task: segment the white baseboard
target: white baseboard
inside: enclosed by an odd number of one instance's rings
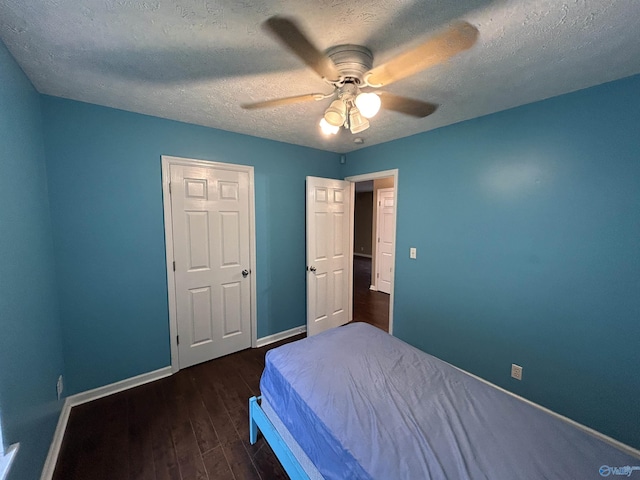
[[[172,375],[172,368],[169,366],[160,369],[133,377],[101,387],[67,397],[64,402],[49,450],[40,479],[43,480],[51,480],[53,476],[57,460],[72,407],[132,388]]]
[[[64,402],[47,456],[44,465],[41,476],[41,480],[49,480],[53,478],[54,471],[68,421],[71,409],[68,397]]]
[[[172,367],[168,366],[157,370],[126,379],[94,389],[70,396],[66,399],[72,407],[110,395],[132,388],[172,375]]]
[[[375,285],[370,285],[370,288],[368,288],[372,291],[378,291],[377,286]]]
[[[291,337],[306,332],[306,325],[297,327],[275,334],[264,337],[257,340],[256,345],[257,348],[271,344]]]
[[[353,256],[363,257],[367,258],[372,259],[372,255],[370,254],[358,253],[354,252]]]
[[[0,480],[4,480],[8,477],[9,470],[14,460],[21,444],[15,443],[8,447],[6,451],[3,451],[2,439],[0,437]]]

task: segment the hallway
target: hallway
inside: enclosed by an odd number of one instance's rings
[[[360,321],[368,323],[388,332],[389,326],[389,306],[390,296],[387,294],[370,290],[372,261],[369,257],[354,256],[353,263],[354,280],[353,317],[354,322]]]

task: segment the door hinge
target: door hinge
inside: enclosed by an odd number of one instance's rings
[[[170,195],[172,191],[171,185],[172,185],[170,181],[169,184],[169,191]]]
[[[179,335],[176,336],[177,344],[178,346],[180,342],[179,341]]]
[[[176,263],[177,262],[173,261],[173,270],[175,273],[176,269]]]
[[[378,237],[377,242],[380,243],[380,237]]]
[[[376,276],[376,278],[379,278],[379,273],[377,273]]]

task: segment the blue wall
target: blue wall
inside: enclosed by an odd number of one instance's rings
[[[162,198],[161,154],[255,166],[258,322],[258,338],[305,324],[306,318],[305,289],[305,241],[304,222],[305,175],[335,177],[341,169],[336,154],[281,143],[52,97],[43,96],[45,142],[64,341],[69,392],[79,392],[170,365],[170,353]]]
[[[640,257],[640,75],[354,152],[348,155],[344,175],[399,168],[394,333],[419,348],[631,445],[640,446]],[[511,362],[524,366],[523,382],[509,379]],[[417,247],[417,260],[409,260],[409,247]]]
[[[304,176],[340,177],[392,168],[400,168],[395,301],[395,334],[441,358],[636,447],[640,447],[640,377],[635,374],[640,363],[640,99],[640,75],[355,152],[342,167],[334,154],[37,94],[5,48],[0,44],[0,292],[0,402],[5,440],[22,444],[11,480],[38,477],[61,405],[55,398],[55,380],[64,370],[68,394],[86,390],[169,365],[170,360],[160,163],[162,154],[255,165],[257,241],[258,337],[303,325],[305,317]],[[510,363],[524,365],[522,383],[509,378]],[[408,260],[408,247],[418,247],[418,260]]]
[[[62,405],[57,400],[55,387],[58,375],[64,373],[60,325],[55,290],[53,253],[42,132],[42,120],[39,95],[0,41],[0,309],[0,409],[4,438],[7,444],[20,442],[21,446],[10,476],[13,480],[38,478],[46,456]]]

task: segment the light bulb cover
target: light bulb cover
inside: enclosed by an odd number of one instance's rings
[[[379,96],[372,92],[363,93],[357,95],[355,99],[355,103],[363,117],[370,118],[374,117],[378,112],[380,108],[381,104],[381,100]]]
[[[347,107],[343,101],[338,99],[333,101],[327,109],[324,114],[324,118],[328,124],[337,127],[339,127],[343,125],[346,119],[347,113]]]
[[[338,132],[340,127],[338,126],[331,125],[327,122],[325,118],[322,118],[319,123],[321,129],[323,134],[328,135],[334,135]]]
[[[369,128],[370,125],[368,120],[362,116],[358,108],[354,106],[349,111],[349,125],[350,129],[353,134],[359,133]]]

